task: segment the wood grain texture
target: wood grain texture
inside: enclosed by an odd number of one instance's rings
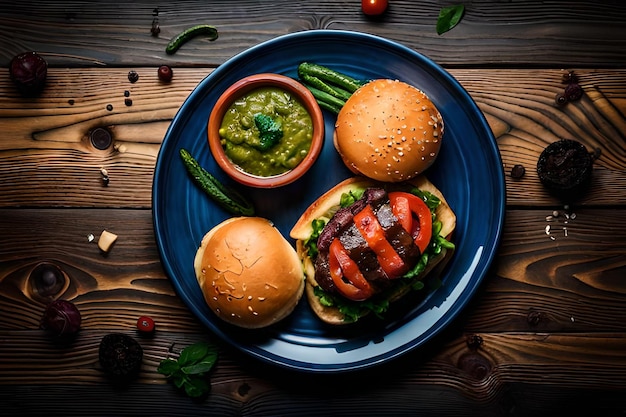
[[[9,391],[23,395],[9,397],[6,390],[0,391],[0,398],[8,415],[40,415],[45,408],[46,415],[80,415],[88,410],[90,415],[231,415],[254,416],[294,415],[317,416],[333,411],[333,415],[413,415],[420,412],[430,415],[448,415],[452,410],[460,415],[524,415],[537,410],[530,398],[541,399],[544,411],[558,405],[565,410],[588,409],[590,399],[608,398],[606,402],[593,405],[598,410],[617,410],[621,404],[615,400],[626,382],[625,334],[569,335],[524,334],[480,334],[481,342],[477,348],[468,348],[467,337],[444,334],[431,349],[413,352],[387,366],[355,373],[335,375],[314,375],[295,373],[252,362],[226,351],[220,351],[220,359],[211,377],[212,390],[205,401],[195,402],[183,396],[153,370],[162,358],[175,356],[180,347],[197,340],[211,340],[206,335],[160,332],[153,339],[138,338],[145,351],[141,377],[129,385],[117,386],[104,376],[97,360],[98,344],[104,333],[84,330],[71,346],[57,346],[37,332],[1,332],[0,336],[9,343],[0,346],[0,383],[10,383],[15,387]],[[38,402],[28,401],[24,395],[37,389]],[[31,347],[18,353],[9,348],[11,344]],[[522,389],[514,385],[521,380],[525,381]],[[12,357],[10,364],[2,359]]]
[[[157,3],[150,1],[0,1],[0,415],[5,416],[366,416],[547,416],[564,415],[623,416],[626,412],[626,139],[626,3],[622,1],[465,1],[466,12],[459,26],[439,37],[434,28],[440,8],[455,2],[394,0],[381,20],[365,18],[357,1],[228,0]],[[398,41],[443,65],[470,94],[489,124],[501,154],[507,192],[505,225],[495,259],[474,297],[455,320],[427,344],[391,362],[358,372],[328,375],[297,373],[255,360],[225,344],[204,327],[181,300],[161,264],[152,226],[151,189],[156,159],[167,128],[189,93],[216,67],[247,48],[280,35],[317,28],[362,31]],[[594,162],[592,189],[567,208],[540,185],[534,167],[545,145],[562,138],[576,139],[600,156]],[[155,371],[161,359],[177,356],[183,347],[202,340],[218,343],[220,358],[211,376],[212,391],[207,398],[197,402],[184,396]],[[124,387],[112,383],[103,373],[97,357],[101,337],[115,331],[135,336],[145,351],[140,377]],[[50,62],[48,84],[40,98],[21,98],[10,81],[7,66],[14,54],[35,49]],[[38,327],[47,301],[59,297],[75,301],[84,319],[77,338],[67,342],[56,341]],[[215,24],[221,36],[214,42],[197,37],[171,56],[164,53],[171,36],[198,23]],[[554,96],[563,90],[562,75],[574,69],[585,93],[581,100],[557,107]],[[33,272],[42,263],[62,269],[57,286],[44,288]],[[118,234],[118,240],[107,255],[87,238],[105,230]],[[97,126],[110,130],[114,143],[105,150],[95,149],[88,136]],[[149,338],[134,330],[138,316],[146,314],[156,319],[157,332]],[[174,67],[174,80],[167,85],[157,80],[157,68],[164,63]],[[525,177],[515,180],[508,174],[516,163],[526,167]],[[111,179],[107,187],[102,184],[100,168],[106,168]],[[141,77],[135,84],[128,81],[128,72],[135,69]],[[151,36],[150,27],[158,19],[160,36]]]
[[[566,68],[571,66],[600,68],[623,66],[625,62],[626,36],[623,25],[626,20],[626,5],[619,0],[603,1],[554,1],[496,2],[483,0],[466,3],[466,11],[460,25],[444,35],[437,35],[435,27],[439,10],[447,4],[437,1],[394,1],[383,19],[369,19],[361,13],[359,1],[340,1],[294,2],[289,0],[267,1],[190,1],[160,4],[149,1],[127,2],[62,2],[31,1],[14,4],[4,0],[0,5],[3,11],[0,15],[0,65],[6,66],[11,57],[24,50],[38,50],[55,66],[117,66],[121,65],[153,66],[162,62],[177,65],[219,65],[236,54],[258,43],[284,34],[311,29],[353,30],[379,35],[402,43],[430,57],[443,65],[501,66],[505,65]],[[203,39],[193,40],[193,47],[182,48],[173,56],[165,55],[165,48],[170,38],[187,28],[200,23],[212,24],[218,28],[220,38],[214,42]],[[158,37],[151,36],[152,22],[157,17],[161,31]]]
[[[22,99],[0,68],[0,131],[5,132],[5,139],[0,142],[0,207],[31,206],[113,207],[150,208],[152,176],[160,145],[171,120],[188,95],[203,78],[210,74],[210,69],[174,68],[175,79],[167,85],[158,81],[155,68],[134,68],[140,75],[139,82],[132,84],[128,80],[128,69],[85,69],[78,73],[69,69],[51,69],[49,84],[40,98]],[[501,153],[506,180],[508,204],[522,206],[530,204],[552,206],[562,204],[541,186],[535,171],[538,156],[548,144],[562,138],[577,139],[591,151],[598,149],[600,156],[595,162],[592,188],[582,204],[589,205],[626,204],[626,70],[576,70],[585,93],[582,99],[562,107],[556,105],[553,97],[564,88],[562,82],[563,70],[468,70],[452,69],[451,73],[471,95],[489,123]],[[111,131],[114,145],[104,150],[95,149],[89,139],[89,133],[99,126]],[[508,175],[515,163],[526,167],[526,174],[522,180],[514,180]],[[100,172],[103,166],[110,173],[109,187],[103,187]],[[124,105],[124,91],[129,91],[132,106]]]

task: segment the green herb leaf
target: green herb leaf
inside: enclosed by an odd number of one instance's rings
[[[178,360],[178,363],[182,366],[184,366],[195,363],[199,361],[205,357],[209,349],[208,344],[203,342],[201,342],[189,346],[182,350]]]
[[[191,380],[190,379],[189,383],[184,386],[185,391],[188,396],[194,398],[200,397],[206,394],[210,391],[211,387],[209,383],[205,379],[199,378],[195,378]]]
[[[463,16],[464,12],[464,5],[460,4],[442,8],[439,14],[436,26],[437,33],[440,35],[450,30],[456,26],[460,21]]]
[[[213,366],[213,362],[200,362],[200,363],[187,366],[181,368],[182,372],[188,375],[193,375],[202,374],[208,372]]]
[[[162,374],[166,376],[168,376],[172,375],[180,370],[180,366],[179,366],[178,362],[172,359],[167,359],[162,361],[161,362],[157,368],[157,372]]]
[[[217,346],[204,342],[200,342],[187,347],[182,350],[178,360],[168,358],[161,361],[156,371],[163,374],[179,389],[183,389],[188,396],[196,398],[207,394],[210,390],[211,386],[207,375],[216,363],[218,355],[218,351]]]

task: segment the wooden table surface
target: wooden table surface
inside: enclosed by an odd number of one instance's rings
[[[0,2],[0,415],[109,416],[142,415],[161,416],[323,416],[408,415],[475,416],[578,415],[610,416],[626,414],[626,29],[626,3],[620,1],[465,1],[466,12],[459,26],[440,36],[434,30],[439,10],[452,2],[391,0],[388,12],[380,19],[365,18],[357,1],[219,1]],[[496,258],[477,293],[459,317],[430,343],[385,365],[331,376],[294,372],[261,363],[224,344],[197,320],[175,291],[160,262],[152,224],[151,187],[159,147],[172,118],[191,91],[211,71],[241,51],[281,35],[311,29],[353,30],[378,35],[404,44],[441,64],[466,88],[488,120],[501,154],[506,181],[507,207],[503,233]],[[541,186],[535,171],[538,155],[548,144],[562,138],[576,139],[600,155],[594,164],[592,188],[568,209]],[[218,343],[220,358],[211,376],[212,392],[203,401],[194,401],[183,395],[155,371],[159,361],[197,340]],[[48,300],[33,290],[32,270],[41,263],[56,265],[68,275],[68,282],[53,297],[74,301],[83,315],[82,329],[74,343],[58,345],[38,326]],[[157,330],[153,338],[139,338],[145,352],[139,379],[121,388],[104,376],[98,361],[98,343],[107,333],[122,332],[136,337],[135,320],[146,313],[157,321]],[[41,96],[22,98],[9,79],[8,64],[13,56],[28,50],[38,51],[49,63],[48,82]],[[170,37],[200,22],[218,27],[219,40],[194,39],[172,56],[164,52]],[[574,70],[585,93],[579,101],[557,106],[553,98],[563,89],[562,76]],[[86,237],[106,229],[120,236],[112,251],[105,257]],[[94,147],[88,137],[98,126],[110,130],[114,143],[102,151]],[[568,223],[554,222],[551,235],[545,232],[546,218],[554,212],[574,214]],[[161,64],[171,65],[176,75],[170,84],[159,83],[155,73]],[[516,163],[526,167],[525,177],[516,181],[508,175]],[[100,167],[108,169],[110,184],[103,187]],[[141,77],[130,85],[127,75],[134,69]],[[161,29],[158,37],[150,34],[155,19]],[[124,90],[131,92],[132,106],[125,105]]]

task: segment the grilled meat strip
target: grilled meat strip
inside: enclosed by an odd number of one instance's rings
[[[354,223],[353,217],[367,206],[371,206],[379,222],[385,233],[385,237],[406,265],[407,271],[414,266],[421,256],[419,249],[411,236],[399,223],[392,211],[386,191],[380,188],[370,188],[365,191],[364,196],[349,207],[339,209],[320,234],[317,243],[319,253],[315,260],[316,280],[321,287],[328,293],[336,292],[334,284],[330,275],[329,260],[329,248],[332,241],[337,237],[349,254],[350,258],[358,265],[361,272],[378,292],[387,286],[391,280],[379,265],[376,254],[370,249]]]

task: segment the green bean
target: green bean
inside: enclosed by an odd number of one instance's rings
[[[334,114],[338,114],[341,109],[345,104],[345,101],[337,98],[329,94],[314,87],[308,86],[307,87],[311,92],[320,106],[321,107],[330,111],[334,113]]]
[[[339,86],[351,93],[353,93],[364,84],[364,83],[347,75],[333,70],[324,66],[312,63],[302,62],[298,67],[298,74],[301,78],[303,74],[316,77],[322,80]]]
[[[208,194],[208,196],[223,208],[233,214],[248,216],[254,215],[254,206],[246,198],[236,191],[223,185],[213,176],[203,168],[199,164],[186,149],[181,148],[179,152],[185,166],[188,172],[200,188]]]
[[[333,87],[317,77],[313,76],[304,73],[300,75],[302,80],[305,85],[314,87],[333,96],[346,101],[351,97],[352,93],[346,90],[337,87]]]
[[[183,31],[171,39],[166,47],[166,53],[171,55],[175,53],[183,44],[192,38],[199,35],[208,35],[210,41],[216,40],[218,37],[218,33],[217,29],[213,26],[204,24],[200,24],[189,28]]]

